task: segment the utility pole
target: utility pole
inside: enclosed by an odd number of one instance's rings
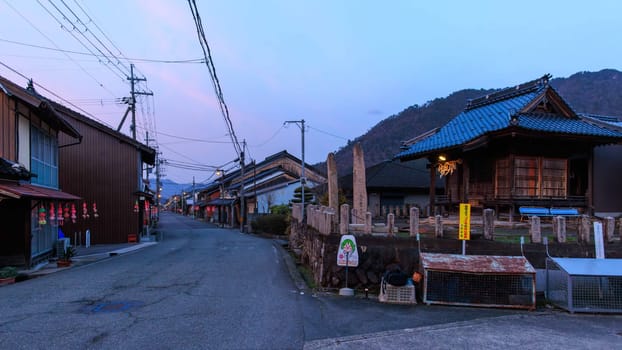
[[[129,104],[128,109],[132,114],[132,122],[130,127],[132,134],[132,138],[136,141],[136,120],[135,116],[136,104],[136,95],[153,95],[153,92],[135,91],[135,82],[142,81],[146,81],[146,78],[139,78],[134,76],[134,64],[130,64],[130,69],[131,77],[126,78],[131,82],[131,97],[128,102]],[[118,131],[120,129],[127,115],[127,111],[121,122],[119,126]]]
[[[244,182],[245,170],[245,159],[244,155],[246,147],[245,138],[242,143],[242,149],[240,153],[241,176],[240,199],[240,218],[241,216],[240,223],[240,232],[244,232],[244,226],[246,217],[245,196]]]
[[[192,205],[193,219],[196,219],[196,215],[195,211],[196,207],[195,188],[195,176],[193,176],[193,182],[192,193],[193,201]]]
[[[305,127],[305,121],[306,120],[302,119],[298,121],[285,121],[285,124],[294,123],[300,128],[301,132],[301,138],[302,144],[301,151],[302,155],[301,166],[301,175],[300,179],[301,185],[301,194],[302,212],[303,222],[305,222],[306,211],[305,208],[305,186],[306,182],[305,173],[305,143],[304,139]]]

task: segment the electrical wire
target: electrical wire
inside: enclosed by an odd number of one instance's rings
[[[9,43],[11,44],[52,51],[93,57],[99,59],[103,57],[101,55],[84,52],[68,50],[57,48],[48,47],[39,45],[31,44],[0,38],[1,42]],[[133,58],[125,58],[126,60],[131,61],[150,63],[178,64],[202,64],[206,62],[203,58],[189,59],[178,60],[164,59]],[[45,58],[44,56],[39,58]]]
[[[44,33],[27,18],[6,0],[4,0],[5,4],[21,17],[25,21],[51,43],[57,48],[59,48],[57,44],[48,36]],[[106,87],[100,82],[81,65],[77,62],[72,59],[72,57],[65,53],[66,57],[71,60],[77,66],[99,86],[107,92],[112,96],[115,97],[115,94]]]
[[[195,0],[188,0],[189,6],[196,26],[198,38],[202,49],[205,60],[211,79],[214,90],[218,100],[220,109],[236,152],[239,158],[244,154],[236,135],[230,117],[228,108],[226,104],[211,54],[210,48],[206,38],[202,23]]]

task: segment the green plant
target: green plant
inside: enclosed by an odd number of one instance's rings
[[[76,251],[74,247],[70,246],[68,246],[63,253],[60,258],[60,260],[71,261],[71,258],[75,256],[76,255]]]
[[[15,267],[7,266],[0,269],[0,278],[9,278],[16,277],[18,274],[18,272],[16,268]]]
[[[271,214],[284,215],[289,215],[291,212],[291,210],[287,204],[283,204],[279,205],[274,205],[270,207],[270,212]]]
[[[254,232],[261,233],[265,233],[278,235],[282,235],[286,234],[288,223],[288,215],[272,214],[257,216],[251,224]]]

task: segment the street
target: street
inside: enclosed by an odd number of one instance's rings
[[[171,349],[313,349],[408,348],[414,345],[429,348],[596,348],[611,348],[622,343],[622,317],[615,315],[573,315],[562,311],[547,309],[532,312],[515,310],[415,305],[411,306],[383,304],[372,298],[357,297],[349,298],[297,288],[295,272],[291,272],[291,262],[277,241],[212,226],[177,214],[163,213],[160,222],[163,240],[146,248],[0,288],[0,349]]]

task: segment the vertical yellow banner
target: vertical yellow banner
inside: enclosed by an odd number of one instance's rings
[[[459,207],[459,240],[470,240],[470,208],[471,210],[470,204],[461,203]]]

